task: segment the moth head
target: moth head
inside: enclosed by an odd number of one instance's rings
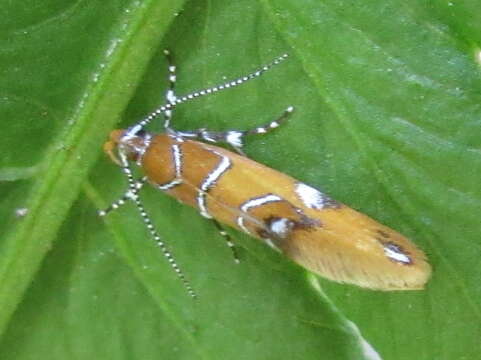
[[[109,136],[109,140],[104,143],[103,148],[105,153],[110,157],[112,161],[121,166],[125,166],[125,161],[129,160],[139,162],[150,142],[151,135],[142,130],[131,129],[126,130],[122,129],[117,129],[112,131]]]

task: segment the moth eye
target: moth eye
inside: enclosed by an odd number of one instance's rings
[[[142,138],[145,137],[146,133],[147,132],[143,129],[139,130],[136,134],[137,136]]]

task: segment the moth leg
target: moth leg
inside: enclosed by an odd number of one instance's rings
[[[169,50],[165,49],[164,54],[167,60],[168,66],[168,81],[169,87],[165,95],[167,105],[168,104],[173,105],[177,102],[177,97],[174,92],[176,81],[176,66],[174,65],[173,58]],[[164,117],[164,128],[169,129],[171,121],[173,114],[173,107],[169,108],[171,109],[163,111]]]
[[[238,153],[244,156],[246,156],[242,149],[244,142],[244,136],[248,135],[265,134],[273,130],[283,124],[283,123],[289,116],[293,112],[294,108],[290,106],[276,119],[262,126],[247,130],[230,130],[222,132],[208,130],[203,128],[189,132],[178,132],[179,136],[190,138],[196,138],[207,142],[216,143],[222,142],[229,145]]]
[[[147,179],[146,177],[142,177],[134,182],[135,190],[135,191],[128,188],[128,189],[120,198],[109,205],[106,209],[98,211],[98,215],[102,217],[107,215],[109,213],[117,209],[123,205],[128,201],[133,199],[133,197],[137,196],[140,191],[145,183]]]
[[[283,124],[284,122],[290,115],[294,110],[294,107],[290,106],[276,119],[268,123],[263,126],[252,129],[246,131],[246,135],[263,134],[265,134],[269,132]]]
[[[231,249],[232,253],[235,263],[239,264],[240,262],[236,248],[230,236],[224,229],[220,223],[216,220],[215,219],[211,219],[218,231],[221,236],[225,239],[227,246]]]

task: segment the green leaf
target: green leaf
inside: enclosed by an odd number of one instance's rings
[[[481,168],[479,44],[481,20],[475,2],[430,3],[415,1],[250,1],[223,2],[141,1],[65,2],[46,0],[39,2],[3,2],[0,47],[2,141],[0,145],[0,328],[2,332],[1,359],[129,358],[150,359],[346,359],[377,358],[368,343],[385,359],[474,359],[479,357],[481,332],[479,247],[481,196],[478,178]],[[291,104],[297,109],[288,123],[273,134],[249,139],[245,150],[252,158],[326,190],[329,194],[411,237],[427,254],[435,272],[425,291],[384,293],[318,280],[256,240],[229,230],[239,247],[241,265],[234,265],[229,250],[213,226],[193,210],[149,187],[141,194],[153,221],[200,298],[193,302],[150,237],[131,204],[101,220],[95,211],[119,197],[126,188],[120,169],[101,155],[101,145],[120,117],[125,128],[164,102],[167,73],[162,48],[172,49],[178,69],[177,94],[183,94],[240,76],[286,52],[290,54],[289,60],[249,84],[180,106],[175,110],[174,126],[179,129],[246,129],[272,120]],[[161,130],[161,121],[150,128]]]

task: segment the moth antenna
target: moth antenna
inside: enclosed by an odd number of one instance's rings
[[[128,182],[129,191],[126,193],[135,204],[151,236],[163,253],[170,265],[184,285],[187,291],[192,298],[197,298],[196,294],[175,260],[171,252],[167,249],[166,245],[156,230],[138,195],[138,187],[131,170],[126,155],[120,150],[120,155],[122,162],[122,169],[127,178]]]
[[[175,101],[161,106],[152,112],[129,130],[130,134],[134,134],[150,123],[153,119],[180,104],[191,100],[200,97],[230,88],[235,87],[260,76],[271,68],[285,60],[288,56],[288,54],[284,54],[253,72],[249,74],[216,86],[211,87],[196,91],[186,95],[175,98]]]

